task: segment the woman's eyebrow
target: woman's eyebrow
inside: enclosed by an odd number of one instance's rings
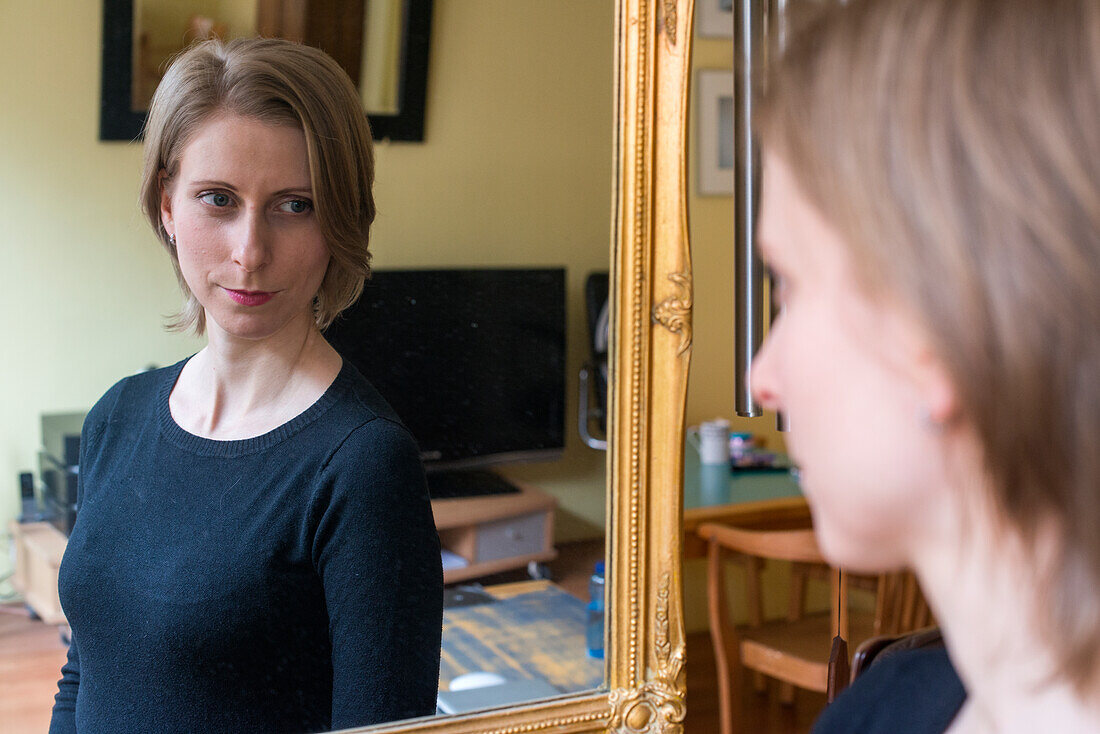
[[[201,187],[217,187],[237,191],[237,187],[230,183],[219,180],[207,179],[209,180],[198,180],[190,182],[190,186]],[[271,196],[279,196],[291,193],[302,193],[312,195],[312,186],[306,185],[287,187],[272,193]]]
[[[228,182],[217,180],[196,180],[189,183],[193,186],[209,186],[225,188],[233,190],[237,188]]]

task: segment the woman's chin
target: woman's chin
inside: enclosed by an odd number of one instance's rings
[[[290,326],[290,321],[285,319],[273,319],[271,315],[249,314],[211,315],[208,310],[207,315],[208,330],[212,326],[229,338],[250,341],[261,341],[283,332]]]
[[[904,558],[897,547],[877,533],[865,534],[851,528],[839,528],[826,519],[821,517],[821,513],[815,510],[813,514],[814,529],[820,550],[829,565],[853,572],[864,574],[876,574],[901,570],[905,565]]]

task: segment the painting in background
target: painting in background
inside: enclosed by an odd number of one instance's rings
[[[707,69],[698,71],[696,75],[696,106],[695,111],[698,127],[697,149],[698,191],[700,195],[732,195],[734,191],[734,83],[732,71]]]
[[[720,38],[733,39],[733,0],[696,0],[696,32],[700,37],[709,38]]]

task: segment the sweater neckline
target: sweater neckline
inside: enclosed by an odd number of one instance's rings
[[[351,365],[343,359],[341,368],[335,379],[316,401],[302,412],[279,426],[261,435],[245,439],[225,440],[210,439],[191,433],[180,426],[171,415],[169,398],[190,356],[165,370],[158,398],[158,409],[161,431],[165,438],[180,448],[199,455],[217,457],[235,457],[264,451],[286,440],[312,423],[329,409],[347,389],[351,376]]]

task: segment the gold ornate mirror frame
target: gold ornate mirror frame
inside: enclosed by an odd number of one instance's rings
[[[685,710],[684,643],[681,564],[684,414],[691,343],[692,280],[686,214],[686,118],[694,0],[617,0],[615,188],[612,253],[611,418],[609,455],[608,540],[609,561],[607,690],[551,699],[468,715],[413,720],[371,728],[371,732],[518,734],[526,732],[681,732]]]

